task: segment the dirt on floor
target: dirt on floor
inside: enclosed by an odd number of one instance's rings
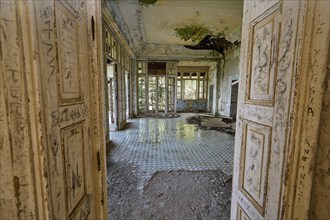
[[[172,114],[158,113],[156,114],[151,114],[139,116],[134,117],[137,118],[143,118],[147,117],[151,118],[164,119],[168,119],[177,118],[181,116],[178,114],[170,113]]]
[[[228,118],[214,117],[210,115],[196,115],[198,116],[193,116],[186,119],[187,123],[192,124],[197,124],[200,129],[209,130],[213,130],[226,133],[234,136],[235,134],[235,128],[236,122],[234,119]]]
[[[211,220],[230,219],[230,214],[231,182],[232,178],[219,170],[195,171],[188,171],[182,170],[174,171],[162,171],[156,172],[144,187],[142,191],[137,189],[139,179],[137,167],[121,162],[117,162],[110,159],[108,162],[108,191],[109,219],[113,220],[126,219],[131,220],[135,219],[156,220],[163,220],[167,219],[176,220],[199,220],[206,219]]]

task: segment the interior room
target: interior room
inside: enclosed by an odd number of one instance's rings
[[[327,219],[329,215],[330,193],[330,110],[329,106],[330,54],[330,2],[306,0],[233,0],[60,0],[30,1],[0,0],[0,202],[0,219],[286,219]]]
[[[105,74],[108,78],[105,90],[107,103],[106,110],[108,118],[107,149],[109,218],[120,219],[126,218],[157,219],[190,219],[199,218],[219,219],[230,218],[231,181],[233,172],[234,142],[238,79],[238,73],[243,1],[211,1],[205,2],[189,1],[190,7],[186,7],[187,2],[173,1],[157,1],[153,3],[132,1],[109,1],[104,4],[103,31]],[[191,182],[197,178],[205,180],[219,188],[214,187],[213,192],[207,189],[213,187],[206,182]],[[173,184],[178,175],[185,178]],[[169,185],[167,190],[161,191],[165,182]],[[122,36],[115,35],[117,27]],[[186,172],[183,174],[178,173],[172,178],[173,172]],[[208,201],[197,202],[208,196]],[[199,44],[197,49],[188,48]],[[191,188],[184,190],[180,193],[180,188]],[[168,16],[175,11],[176,16]],[[110,26],[113,21],[118,26]],[[134,54],[134,61],[129,54]],[[158,195],[151,188],[158,191]],[[216,8],[225,9],[220,11]]]

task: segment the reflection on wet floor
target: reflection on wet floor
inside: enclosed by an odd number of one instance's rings
[[[144,185],[153,174],[158,171],[181,170],[197,171],[198,170],[212,170],[219,169],[229,175],[233,174],[232,173],[234,145],[234,138],[232,135],[216,131],[199,129],[197,125],[188,124],[185,119],[196,114],[185,113],[187,114],[181,114],[181,117],[168,119],[144,118],[132,119],[128,121],[129,124],[128,128],[122,131],[112,132],[110,136],[113,146],[110,155],[113,160],[125,162],[137,167],[138,176],[140,177],[139,189],[143,189]]]

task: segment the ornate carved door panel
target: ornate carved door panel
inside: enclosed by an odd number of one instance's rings
[[[95,3],[81,0],[75,1],[39,1],[35,3],[39,44],[41,80],[43,109],[44,113],[47,148],[48,171],[47,175],[49,180],[50,210],[52,219],[95,219],[95,213],[94,209],[95,201],[94,188],[94,175],[97,160],[100,169],[100,154],[97,159],[94,150],[93,135],[98,135],[95,129],[91,124],[95,116],[91,114],[96,106],[91,105],[93,90],[98,86],[92,81],[94,60],[89,66],[91,51],[91,38],[95,38],[95,33],[88,32],[88,25],[94,26],[95,18],[88,17],[88,3],[93,7]]]
[[[305,143],[301,143],[295,147],[294,142],[300,140],[300,132],[297,132],[299,122],[305,119],[301,115],[304,109],[300,107],[307,100],[305,96],[308,86],[306,75],[310,73],[300,68],[301,60],[309,61],[308,56],[304,57],[303,49],[309,54],[312,50],[308,45],[310,40],[308,31],[310,27],[306,26],[306,13],[311,22],[311,16],[315,16],[313,1],[245,1],[242,31],[242,41],[240,67],[240,81],[237,122],[237,130],[235,144],[233,192],[231,219],[280,219],[284,218],[293,219],[286,213],[290,213],[293,206],[289,200],[294,197],[295,190],[291,191],[290,186],[295,187],[298,169],[307,169],[308,165],[298,167],[299,161],[290,161],[290,157],[296,157],[300,152],[304,152],[303,148]],[[304,189],[300,191],[303,195],[296,200],[297,204],[308,204],[308,190],[311,184],[308,179],[311,175],[310,171],[301,181]],[[308,94],[315,102],[314,110],[319,98],[312,93]],[[317,84],[321,85],[321,72],[319,77],[314,77]],[[317,115],[314,111],[312,121],[317,121]],[[321,24],[325,22],[318,18],[314,22]],[[301,210],[308,210],[308,206],[301,205]],[[311,129],[310,133],[317,134],[317,129]],[[306,212],[300,217],[307,218]],[[312,158],[312,153],[307,158]],[[307,164],[312,165],[311,160]]]

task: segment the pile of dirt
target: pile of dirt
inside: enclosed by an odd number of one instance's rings
[[[113,161],[110,161],[108,165],[108,192],[109,214],[109,219],[189,219],[193,220],[208,219],[229,219],[230,215],[231,177],[218,170],[196,171],[187,171],[183,170],[177,171],[163,171],[155,173],[144,188],[142,193],[137,188],[138,178],[137,169],[129,165]]]
[[[186,120],[187,123],[191,124],[195,124],[200,126],[201,124],[201,116],[191,116],[190,118],[189,116]]]
[[[231,125],[231,124],[235,124],[235,120],[234,119],[226,118],[222,118],[223,123],[227,124],[228,125],[224,126],[219,125],[219,127],[213,126],[207,126],[203,125],[203,120],[212,120],[212,118],[198,115],[199,116],[193,116],[186,119],[186,122],[190,124],[194,124],[198,125],[199,128],[205,130],[213,130],[226,133],[234,136],[235,134],[235,130]]]

